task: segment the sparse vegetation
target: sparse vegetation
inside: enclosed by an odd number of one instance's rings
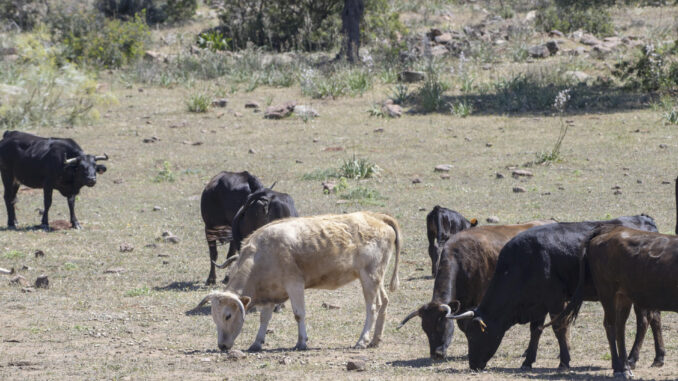
[[[377,176],[381,170],[378,166],[367,159],[363,158],[358,158],[354,155],[351,159],[345,159],[339,169],[338,174],[341,176],[351,179],[365,179]]]
[[[542,164],[554,162],[560,160],[561,156],[560,151],[561,146],[569,128],[569,122],[563,119],[563,115],[567,107],[567,104],[570,99],[569,89],[559,92],[554,101],[553,107],[558,114],[560,125],[560,130],[556,142],[550,152],[537,154],[536,164]]]
[[[406,103],[410,96],[408,86],[404,84],[396,84],[392,89],[392,93],[391,98],[395,104],[401,105]]]
[[[175,181],[175,177],[174,173],[171,168],[171,164],[167,161],[163,161],[162,166],[162,168],[158,173],[153,179],[153,182],[159,183],[162,182],[173,182]]]
[[[195,93],[191,94],[186,102],[187,106],[189,112],[198,113],[203,113],[207,112],[211,104],[211,99],[209,95],[205,93]]]
[[[426,78],[418,93],[419,104],[423,111],[427,113],[441,110],[445,103],[443,95],[449,88],[449,84],[439,78],[439,71],[435,64],[434,60],[430,57],[426,70]]]
[[[451,113],[456,116],[464,118],[471,115],[473,111],[473,107],[471,103],[470,104],[467,100],[463,100],[456,103],[452,104],[451,109]]]

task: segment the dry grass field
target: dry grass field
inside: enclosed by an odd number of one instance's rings
[[[32,283],[41,273],[49,276],[50,288],[24,292],[5,275],[0,275],[0,380],[109,379],[123,380],[174,379],[446,379],[452,377],[479,379],[587,379],[612,376],[600,304],[586,303],[572,331],[572,370],[558,372],[558,347],[551,330],[543,334],[534,370],[519,371],[528,337],[528,326],[513,326],[483,373],[468,371],[466,338],[457,330],[446,361],[430,362],[426,338],[416,319],[397,332],[395,327],[409,311],[431,299],[432,285],[425,230],[425,215],[437,203],[482,221],[493,214],[503,223],[550,218],[573,221],[646,213],[655,218],[661,233],[672,233],[675,225],[674,182],[678,149],[676,126],[664,124],[658,112],[639,99],[640,108],[565,114],[572,124],[563,142],[561,159],[548,165],[531,165],[538,153],[550,150],[558,135],[561,120],[550,113],[506,114],[479,111],[464,119],[446,113],[406,114],[398,119],[369,117],[369,105],[385,99],[391,88],[377,84],[362,96],[320,100],[303,97],[297,85],[287,88],[261,87],[228,95],[227,108],[212,108],[206,113],[188,113],[185,99],[200,89],[219,90],[219,83],[207,81],[169,88],[126,83],[109,74],[101,80],[119,102],[99,108],[103,117],[92,124],[60,129],[37,127],[27,131],[38,135],[72,137],[89,153],[109,155],[108,170],[93,188],[83,188],[75,207],[83,229],[45,232],[32,229],[39,223],[38,208],[42,208],[42,190],[21,189],[17,205],[18,231],[6,231],[4,206],[0,214],[0,268],[14,268]],[[297,327],[289,306],[273,317],[263,352],[235,360],[218,351],[215,328],[208,308],[189,312],[213,287],[204,287],[210,263],[199,211],[199,196],[206,182],[220,170],[248,170],[268,185],[277,180],[276,190],[291,194],[301,215],[348,212],[367,209],[385,212],[399,219],[404,235],[399,291],[389,293],[390,301],[383,343],[378,349],[353,350],[364,321],[364,304],[358,281],[335,291],[306,290],[309,351],[293,352]],[[324,195],[320,179],[302,179],[315,171],[337,168],[353,155],[375,162],[382,170],[377,178],[347,181],[348,191],[360,187],[378,192],[379,197],[360,201],[345,201],[335,194]],[[640,379],[676,379],[678,375],[678,317],[673,313],[662,314],[667,354],[664,368],[649,368],[654,356],[651,332],[646,339],[635,375]],[[321,115],[309,121],[295,116],[277,122],[243,107],[249,100],[275,104],[290,100],[312,105]],[[249,314],[234,348],[244,351],[253,341],[258,325],[258,313]],[[69,219],[65,198],[55,194],[50,219]],[[366,372],[346,372],[346,362],[355,359],[366,360]],[[528,166],[534,177],[514,179],[509,168]],[[437,164],[452,164],[448,179],[433,171]],[[163,242],[159,237],[168,230],[181,240],[177,244]],[[490,76],[521,68],[500,66],[485,73]],[[627,324],[628,344],[636,333],[633,315]],[[525,193],[513,193],[515,186],[525,187]],[[134,251],[121,252],[121,245],[132,246]],[[340,307],[326,310],[323,303]],[[44,258],[33,255],[42,249]],[[227,247],[220,247],[221,260]]]

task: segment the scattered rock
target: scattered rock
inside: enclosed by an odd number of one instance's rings
[[[158,257],[167,258],[169,257],[169,255],[164,253],[161,253],[157,255]]]
[[[486,221],[489,223],[499,223],[499,218],[496,216],[490,216],[486,218]]]
[[[599,45],[603,42],[591,34],[587,33],[583,33],[579,39],[579,42],[585,45],[594,46]]]
[[[49,280],[47,275],[43,274],[39,276],[38,276],[35,282],[35,287],[38,288],[48,288],[49,286]]]
[[[564,33],[556,29],[553,30],[549,32],[549,34],[550,37],[564,37]]]
[[[228,99],[226,98],[220,98],[218,99],[214,99],[212,102],[212,106],[214,107],[218,107],[222,108],[226,107],[228,103]]]
[[[512,175],[514,178],[525,177],[532,177],[533,175],[534,174],[530,171],[526,170],[517,169],[512,171]]]
[[[446,174],[442,174],[441,173],[440,178],[445,180],[446,179],[450,179],[450,175],[445,173]]]
[[[612,49],[604,45],[600,44],[601,45],[596,45],[593,47],[593,51],[599,58],[603,58],[612,53]]]
[[[444,46],[440,45],[436,45],[431,48],[431,55],[434,57],[440,57],[445,55],[448,53],[448,49]]]
[[[643,184],[643,180],[639,179],[637,181],[638,184]]]
[[[119,251],[122,252],[131,252],[134,250],[134,246],[128,243],[123,243],[119,245]]]
[[[104,272],[104,274],[121,274],[126,272],[126,269],[121,267],[115,267],[107,269]]]
[[[402,114],[402,110],[401,106],[394,104],[389,103],[385,103],[382,107],[382,112],[392,118],[396,118],[401,116]]]
[[[414,184],[418,184],[422,182],[423,181],[419,178],[414,178],[413,180],[412,178],[412,183]]]
[[[352,360],[347,362],[346,370],[351,371],[356,371],[361,372],[366,370],[366,362],[362,360]]]
[[[611,189],[613,190],[617,190],[622,188],[618,185],[613,186]]]
[[[340,306],[334,305],[324,302],[323,301],[322,306],[323,308],[332,310],[335,309],[340,309]]]
[[[144,53],[144,60],[149,61],[161,62],[165,62],[168,58],[163,54],[159,52],[149,50]]]
[[[567,71],[562,75],[567,79],[571,79],[575,80],[579,82],[586,82],[591,76],[584,72],[580,71]]]
[[[238,117],[238,118],[243,116],[243,114],[239,112],[235,112],[232,114],[236,117]]]
[[[672,183],[669,181],[662,181],[661,184],[664,185],[668,185]]]
[[[425,75],[423,72],[415,71],[402,71],[402,72],[398,74],[398,80],[408,83],[423,81],[425,79]]]
[[[549,56],[550,54],[549,49],[545,46],[547,45],[536,45],[529,48],[528,49],[528,54],[533,58],[545,58]]]
[[[154,143],[160,140],[160,139],[155,136],[153,136],[149,138],[145,138],[141,141],[143,141],[143,143]]]
[[[659,148],[662,149],[668,148],[667,147],[667,145],[665,144],[659,144]]]
[[[297,115],[301,117],[310,118],[315,118],[319,116],[319,114],[315,109],[310,106],[306,105],[299,105],[294,108],[294,113]]]
[[[437,172],[449,172],[452,168],[453,166],[450,164],[442,164],[435,166],[434,171]]]
[[[286,356],[279,360],[279,364],[284,365],[288,365],[292,363],[292,359],[288,356]]]
[[[516,193],[522,193],[526,192],[526,190],[525,188],[520,186],[515,186],[517,187],[513,187],[513,192]]]
[[[121,184],[125,181],[122,179],[116,179],[112,181],[114,182],[113,183],[117,185]]]
[[[503,179],[505,176],[501,173],[498,172],[495,174],[497,179]]]
[[[20,290],[24,293],[31,293],[35,291],[36,290],[32,287],[24,287]]]
[[[249,154],[254,154],[257,152],[253,149],[251,147],[248,151]]]
[[[486,147],[490,148],[491,146],[492,148],[493,144],[488,142],[487,144],[486,142]]]
[[[161,207],[156,205],[157,206],[154,206],[152,210],[155,211],[159,211],[163,209]]]
[[[290,101],[283,104],[272,106],[267,107],[266,112],[265,110],[264,118],[273,119],[281,119],[287,117],[293,113],[296,106],[296,102]]]
[[[255,101],[248,101],[248,102],[244,104],[246,105],[243,107],[248,108],[258,109],[261,107],[259,103]]]
[[[23,266],[22,264],[21,271],[25,271],[32,270],[32,268],[24,264]]]
[[[235,349],[232,349],[228,351],[226,355],[229,360],[238,360],[246,358],[246,354],[243,352],[239,350]]]
[[[343,147],[335,146],[333,147],[327,147],[323,149],[323,151],[328,152],[336,152],[343,151],[344,149]]]
[[[34,253],[34,257],[37,258],[44,257],[45,255],[45,253],[41,250],[36,250]]]
[[[25,277],[21,275],[17,275],[10,279],[10,284],[14,285],[18,285],[22,287],[26,287],[29,286],[29,283]]]
[[[442,35],[444,33],[439,29],[435,28],[431,28],[429,32],[426,33],[426,35],[431,41],[435,41],[435,38]]]
[[[443,33],[439,35],[433,38],[436,43],[442,44],[446,44],[452,41],[452,35],[449,33]]]
[[[166,243],[173,243],[175,244],[180,242],[180,239],[176,236],[171,233],[172,232],[166,231],[162,233],[162,240]]]
[[[617,195],[621,195],[622,193],[622,191],[620,190],[614,190],[616,191],[612,194]]]
[[[375,133],[382,133],[384,132],[384,128],[378,128],[372,131]]]
[[[335,183],[330,181],[325,181],[327,182],[322,182],[323,192],[324,193],[335,193],[336,191],[336,185]]]
[[[533,10],[527,13],[524,19],[525,22],[530,22],[535,20],[537,15],[537,11]]]
[[[302,160],[296,159],[295,162],[297,164],[301,164],[304,162]]]

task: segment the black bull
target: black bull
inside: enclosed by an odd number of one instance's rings
[[[438,266],[440,259],[440,252],[443,248],[446,241],[452,236],[461,231],[468,229],[477,225],[477,219],[473,218],[469,221],[462,215],[455,211],[436,205],[426,217],[427,235],[429,244],[428,251],[432,265],[432,276],[435,277],[437,272]]]
[[[604,224],[615,224],[653,232],[657,231],[654,221],[650,216],[639,215],[630,217],[622,217],[614,220],[572,223],[560,223],[533,228],[516,236],[504,246],[500,253],[494,275],[478,308],[459,315],[450,316],[451,319],[471,319],[466,331],[469,350],[468,358],[471,369],[483,369],[497,350],[505,333],[512,325],[529,323],[536,328],[543,325],[547,312],[553,318],[562,312],[567,301],[571,299],[576,289],[579,278],[579,266],[580,248],[583,242],[594,229]],[[656,351],[655,364],[662,364],[664,351],[661,344],[660,316],[658,312],[636,309],[638,325],[635,342],[630,357],[631,362],[636,362],[649,323],[653,330]],[[564,322],[553,326],[560,348],[560,367],[568,368],[570,360],[568,338],[569,324]],[[584,293],[584,300],[598,300],[593,284],[587,284]]]
[[[83,186],[93,187],[96,182],[96,174],[103,174],[106,170],[106,166],[95,164],[99,160],[108,160],[108,155],[96,156],[85,154],[81,147],[72,139],[50,138],[45,138],[26,133],[15,131],[6,131],[0,141],[0,169],[4,190],[4,198],[8,216],[8,228],[15,229],[17,223],[14,205],[20,184],[33,188],[42,188],[44,196],[44,209],[40,227],[49,230],[48,214],[52,201],[52,194],[54,189],[58,190],[67,199],[72,227],[77,229],[81,227],[75,215],[75,198]]]

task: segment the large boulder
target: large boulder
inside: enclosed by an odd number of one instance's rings
[[[549,56],[550,52],[546,45],[537,45],[530,47],[528,50],[528,54],[533,58],[545,58]]]
[[[412,82],[417,82],[422,81],[425,79],[425,75],[423,72],[415,71],[402,71],[402,72],[398,74],[398,78],[400,81],[409,83]]]

